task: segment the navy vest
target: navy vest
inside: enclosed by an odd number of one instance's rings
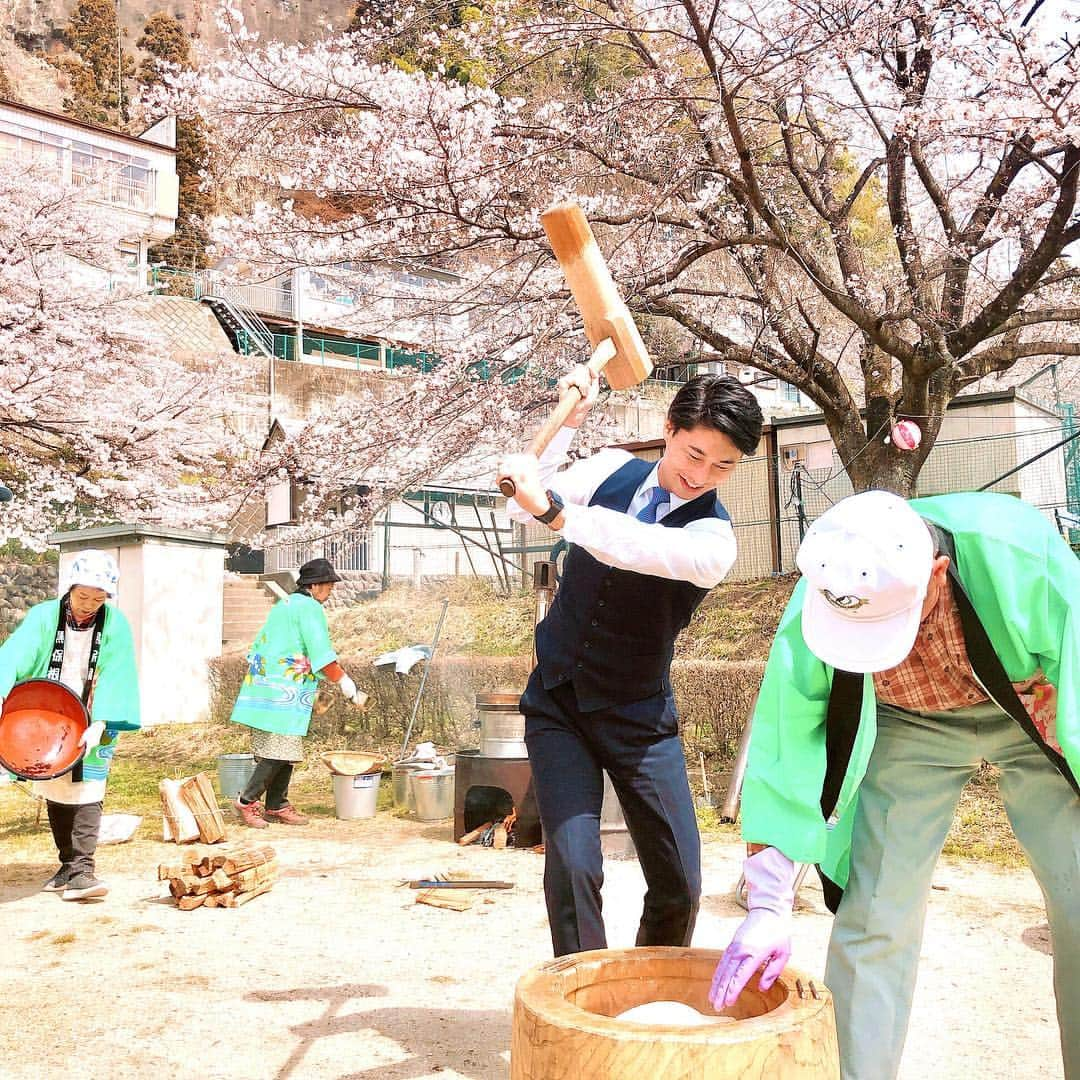
[[[562,579],[549,613],[536,629],[536,648],[540,675],[546,690],[572,681],[580,711],[587,712],[644,699],[669,688],[669,670],[675,641],[708,591],[690,583],[606,566],[578,545],[570,544]],[[634,458],[618,469],[599,486],[589,503],[624,513],[655,463]],[[659,524],[674,529],[710,516],[730,520],[714,490],[671,511]]]

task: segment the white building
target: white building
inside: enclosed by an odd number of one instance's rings
[[[21,161],[41,161],[55,168],[58,182],[93,188],[93,199],[108,208],[115,223],[118,249],[139,280],[146,280],[148,247],[167,239],[174,233],[178,209],[178,183],[176,171],[175,120],[168,116],[138,136],[128,134],[19,103],[0,99],[0,157],[14,157]]]

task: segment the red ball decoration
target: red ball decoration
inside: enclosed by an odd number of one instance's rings
[[[922,432],[918,425],[913,421],[905,419],[895,423],[890,430],[890,440],[897,449],[905,451],[913,451],[921,444]]]

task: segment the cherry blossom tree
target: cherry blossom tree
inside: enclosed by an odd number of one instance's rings
[[[1021,362],[1079,354],[1077,276],[1068,247],[1079,238],[1080,50],[1052,9],[1032,0],[900,0],[890,3],[778,0],[752,5],[686,0],[656,6],[597,0],[590,3],[542,4],[524,22],[512,5],[486,4],[481,19],[457,29],[429,25],[421,36],[410,14],[306,47],[260,43],[247,34],[237,8],[223,9],[235,54],[206,73],[173,79],[171,105],[208,118],[217,131],[220,180],[259,192],[246,218],[218,224],[218,244],[266,267],[315,265],[355,295],[358,325],[415,323],[441,328],[426,345],[443,356],[549,372],[582,348],[575,315],[544,241],[538,213],[554,201],[571,198],[584,204],[634,313],[680,327],[688,361],[734,361],[795,385],[820,407],[857,490],[881,485],[910,495],[951,399],[961,390]],[[457,269],[462,280],[433,299],[395,277],[395,269],[417,263]],[[428,74],[378,63],[395,31],[429,48]],[[924,432],[919,450],[905,453],[883,440],[893,420],[914,419]],[[470,56],[470,86],[439,77],[439,55]]]
[[[225,407],[239,371],[227,358],[209,356],[201,367],[178,363],[155,336],[144,291],[120,262],[114,217],[95,201],[95,187],[71,188],[57,185],[55,171],[42,162],[0,159],[0,480],[14,492],[14,500],[0,508],[2,536],[41,549],[52,530],[118,521],[182,525],[225,524],[247,493],[248,476],[231,468],[243,453],[242,443],[225,429]]]

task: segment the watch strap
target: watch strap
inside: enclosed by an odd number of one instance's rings
[[[549,509],[542,514],[534,515],[535,519],[544,524],[549,525],[557,518],[564,508],[564,504],[557,494],[549,489],[546,493],[549,499],[550,503]]]

